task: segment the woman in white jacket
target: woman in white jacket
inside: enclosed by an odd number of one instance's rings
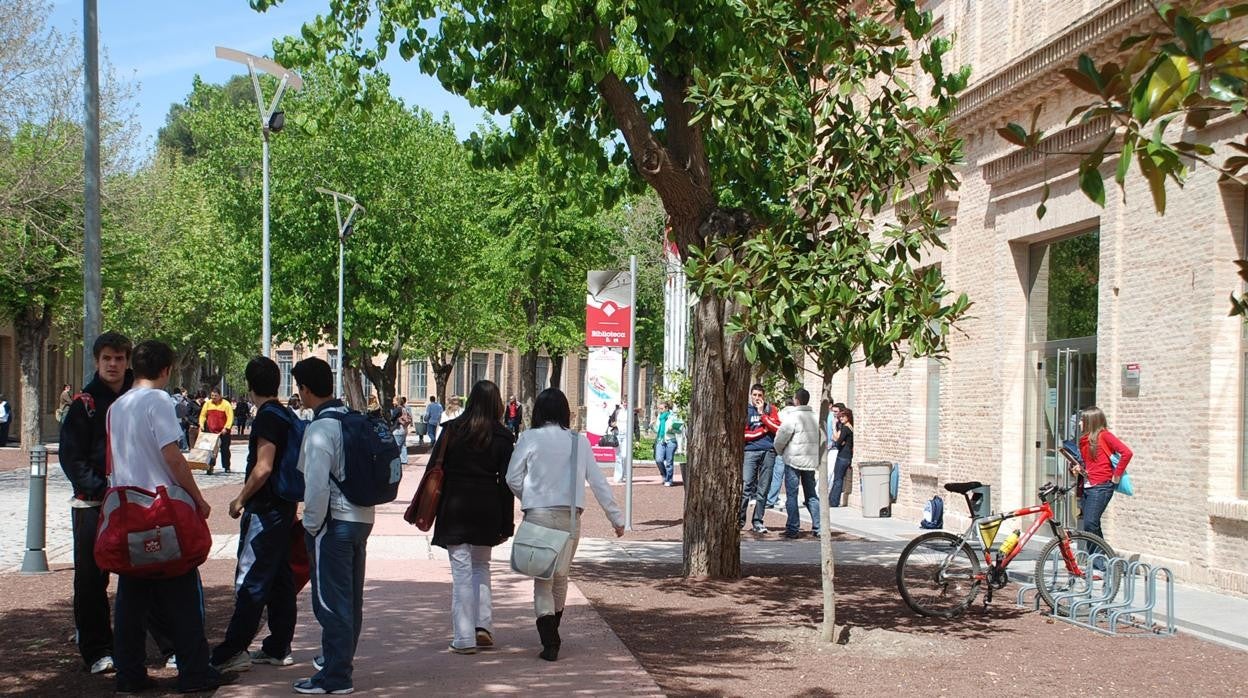
[[[507,484],[520,501],[525,520],[544,527],[571,531],[571,536],[558,558],[554,575],[550,580],[534,579],[534,601],[537,628],[543,649],[539,656],[547,661],[556,661],[561,644],[559,630],[566,598],[570,565],[579,540],[579,512],[576,528],[572,527],[570,506],[574,504],[581,513],[584,507],[584,483],[588,481],[596,498],[614,527],[617,536],[623,536],[623,514],[613,499],[610,487],[594,460],[589,442],[584,435],[570,431],[570,407],[565,395],[559,389],[549,388],[537,395],[531,415],[531,429],[520,433],[508,467]],[[574,444],[576,444],[575,479],[569,470]]]

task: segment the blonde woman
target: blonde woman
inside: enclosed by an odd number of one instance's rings
[[[571,531],[571,536],[558,558],[554,575],[550,580],[534,579],[534,601],[537,628],[543,649],[539,656],[546,661],[556,661],[561,645],[559,630],[566,599],[569,569],[579,540],[580,525],[572,526],[570,506],[574,505],[583,512],[584,483],[588,481],[599,504],[605,511],[618,537],[623,535],[624,516],[613,499],[610,487],[594,460],[589,442],[584,435],[570,431],[570,407],[565,395],[556,388],[543,390],[537,397],[531,414],[531,427],[519,436],[508,467],[507,484],[520,500],[525,520],[545,527]],[[576,445],[575,477],[569,470],[574,440]]]
[[[453,396],[448,400],[445,412],[441,416],[441,424],[444,424],[461,416],[464,412],[462,400],[459,396]]]

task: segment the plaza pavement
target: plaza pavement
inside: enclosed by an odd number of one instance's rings
[[[398,501],[380,508],[368,551],[368,581],[365,597],[365,627],[358,654],[356,688],[378,695],[560,692],[620,695],[657,695],[662,692],[575,586],[570,586],[563,661],[552,664],[536,660],[537,643],[531,608],[531,582],[507,569],[508,545],[499,546],[494,552],[494,606],[497,649],[470,657],[448,654],[450,577],[445,551],[430,544],[430,536],[404,523],[400,515],[416,486],[427,455],[415,455],[409,465]],[[1176,622],[1183,631],[1248,650],[1248,600],[1177,585],[1175,594]],[[893,565],[906,541],[922,532],[912,520],[864,518],[855,508],[833,509],[833,527],[864,539],[835,544],[836,562],[842,565]],[[311,673],[309,662],[319,643],[319,632],[304,590],[300,605],[301,616],[294,649],[298,665],[281,668],[262,666],[244,674],[239,683],[219,691],[222,696],[254,696],[285,692],[290,683]],[[28,473],[22,470],[0,474],[0,572],[13,573],[20,567],[25,537]],[[577,560],[627,564],[631,562],[679,562],[681,543],[625,539],[586,539],[581,545]],[[52,564],[71,561],[68,508],[69,486],[55,464],[49,468],[48,558]],[[818,546],[774,540],[743,540],[743,562],[806,565],[818,563]],[[229,560],[234,558],[238,535],[215,535],[212,558]],[[196,476],[204,487],[239,486],[243,477],[239,473]],[[641,479],[637,487],[658,486],[657,478]],[[232,449],[241,465],[245,446]],[[998,597],[997,604],[1012,604],[1012,598]]]

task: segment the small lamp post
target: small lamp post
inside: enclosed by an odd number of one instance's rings
[[[366,212],[351,195],[319,187],[315,187],[316,192],[333,197],[337,226],[336,230],[339,244],[337,343],[338,369],[335,382],[335,396],[342,398],[342,378],[345,364],[343,350],[344,299],[345,242],[353,231],[353,222],[357,213]],[[345,201],[351,205],[345,221],[342,216],[340,204]]]
[[[26,549],[21,570],[21,574],[37,574],[49,572],[46,550],[46,485],[48,456],[46,447],[42,444],[36,444],[30,451],[30,477]]]

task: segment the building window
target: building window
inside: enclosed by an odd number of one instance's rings
[[[494,364],[493,381],[498,386],[501,392],[503,383],[502,379],[504,354],[494,354]]]
[[[539,392],[549,387],[550,358],[546,357],[540,356],[536,358],[536,388]]]
[[[586,389],[587,367],[587,358],[579,358],[578,389],[578,404],[582,405],[586,405]]]
[[[338,385],[340,367],[340,363],[338,353],[336,349],[329,349],[327,352],[327,358],[331,369],[333,380],[333,385],[336,389]]]
[[[461,357],[456,360],[454,371],[453,395],[458,396],[465,394],[464,384],[465,380],[465,360]]]
[[[425,359],[410,360],[408,363],[408,392],[409,401],[425,400],[428,396],[428,382],[427,363]]]
[[[471,354],[470,381],[469,389],[481,380],[487,380],[488,362],[488,355],[484,353],[475,352]]]
[[[939,459],[939,429],[940,375],[941,369],[940,362],[935,359],[928,359],[927,364],[926,389],[926,401],[925,460],[929,463],[936,463]]]
[[[279,387],[279,397],[284,398],[289,398],[293,393],[293,385],[291,372],[293,367],[293,351],[277,351],[277,363],[279,368],[281,379]]]

